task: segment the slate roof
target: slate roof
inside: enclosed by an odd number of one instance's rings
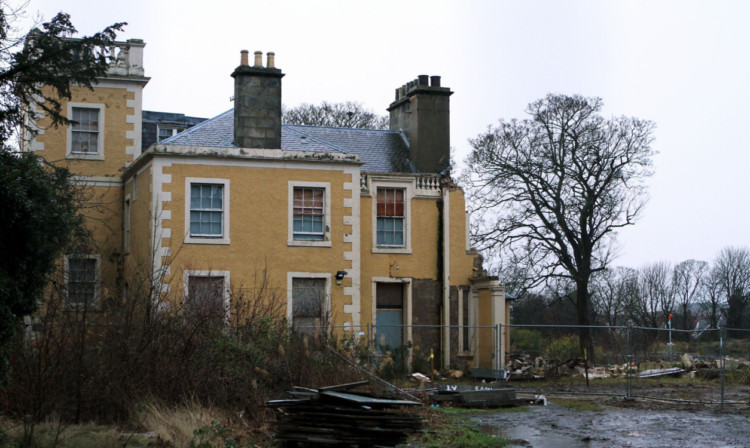
[[[387,173],[392,172],[413,173],[418,171],[408,158],[409,152],[405,136],[399,131],[343,128],[282,124],[282,150],[293,151],[328,152],[358,154],[363,164],[362,171]],[[233,148],[234,124],[233,108],[231,109],[161,142],[166,145],[199,146],[204,147]]]

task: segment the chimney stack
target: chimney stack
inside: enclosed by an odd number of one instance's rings
[[[420,172],[429,173],[440,172],[450,164],[450,121],[449,98],[453,93],[448,87],[441,87],[440,76],[419,75],[417,79],[408,82],[396,90],[395,99],[388,108],[390,115],[390,129],[403,131],[409,142],[410,159]]]
[[[248,50],[241,50],[241,63],[231,75],[235,79],[234,110],[234,146],[248,148],[281,149],[281,79],[284,75],[280,69],[275,68],[275,55],[272,51],[267,54],[267,67],[262,66],[262,52],[258,51],[254,52],[254,66],[248,66]]]

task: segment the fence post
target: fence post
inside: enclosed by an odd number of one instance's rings
[[[633,346],[632,341],[633,337],[632,333],[633,329],[632,325],[629,325],[627,333],[626,354],[626,400],[632,399],[631,392],[632,377],[631,374],[631,365],[633,357]]]
[[[726,327],[720,327],[720,371],[721,393],[721,402],[720,409],[723,409],[725,397],[725,366],[724,345],[724,341],[726,337]]]
[[[504,370],[504,354],[503,333],[504,329],[502,323],[498,323],[498,335],[499,333],[498,343],[499,347],[498,352],[499,357],[498,358],[498,370]]]
[[[372,370],[372,352],[373,348],[372,343],[372,331],[371,327],[372,323],[368,321],[367,326],[367,347],[368,361],[368,365]]]

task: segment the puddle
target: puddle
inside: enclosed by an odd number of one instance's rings
[[[510,441],[509,446],[530,448],[583,447],[685,447],[689,446],[737,448],[750,446],[750,418],[746,415],[719,413],[709,410],[692,411],[631,409],[606,406],[594,411],[581,411],[569,409],[552,403],[548,406],[530,406],[528,412],[489,414],[473,418],[484,431]]]
[[[530,426],[515,426],[507,428],[502,428],[488,424],[484,424],[479,427],[484,431],[509,441],[508,447],[512,448],[523,447],[545,447],[554,448],[581,447],[590,446],[583,442],[578,440],[563,436],[558,436],[552,437],[542,434],[542,432]]]

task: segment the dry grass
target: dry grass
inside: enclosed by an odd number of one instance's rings
[[[171,408],[158,404],[149,403],[145,406],[143,418],[141,424],[146,430],[155,433],[158,437],[176,447],[187,447],[194,439],[196,431],[202,428],[211,427],[214,422],[225,422],[226,414],[222,411],[202,406],[196,403],[191,403],[175,408]]]

